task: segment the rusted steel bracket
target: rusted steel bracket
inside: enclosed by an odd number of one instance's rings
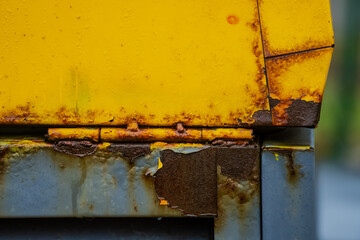
[[[70,140],[89,140],[95,142],[156,142],[160,141],[169,142],[211,142],[215,140],[230,140],[235,141],[253,139],[253,133],[252,129],[236,128],[199,128],[185,129],[182,124],[178,124],[176,129],[168,128],[144,128],[140,129],[137,124],[132,123],[126,128],[49,128],[48,131],[47,140],[51,141]]]

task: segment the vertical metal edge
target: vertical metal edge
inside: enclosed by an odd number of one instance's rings
[[[286,239],[309,240],[316,239],[315,191],[315,156],[314,149],[299,149],[283,148],[279,147],[278,149],[270,148],[263,149],[261,156],[261,181],[262,227],[262,240],[275,239]]]

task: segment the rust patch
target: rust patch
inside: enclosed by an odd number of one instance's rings
[[[289,69],[292,65],[304,62],[305,61],[310,58],[315,58],[321,55],[325,51],[319,50],[302,53],[298,53],[267,59],[266,60],[267,73],[269,85],[270,97],[270,104],[273,124],[279,126],[298,126],[315,127],[319,121],[322,97],[322,93],[319,89],[299,88],[294,96],[286,96],[286,92],[281,81],[281,75]],[[309,96],[314,101],[306,101],[303,99],[309,99]]]
[[[264,49],[264,53],[266,58],[281,55],[288,54],[305,51],[315,49],[328,47],[332,47],[334,44],[334,38],[330,38],[326,40],[322,41],[310,39],[306,41],[305,40],[302,44],[298,44],[291,48],[286,49],[276,48],[272,47],[271,43],[269,41],[268,35],[268,31],[265,25],[263,23],[262,26],[262,36]]]
[[[272,115],[271,111],[267,110],[259,110],[254,113],[252,117],[253,118],[255,122],[251,125],[254,126],[272,126]]]
[[[321,103],[314,102],[310,101],[298,100],[293,100],[293,102],[287,110],[288,116],[289,114],[288,122],[288,126],[307,126],[314,127],[318,124],[320,117],[320,115]]]
[[[248,144],[250,142],[248,141],[228,141],[220,139],[216,140],[214,140],[214,141],[210,143],[215,146],[224,146],[228,147],[236,145],[240,146],[244,146]]]
[[[229,15],[227,18],[227,22],[230,24],[235,25],[233,24],[238,24],[239,22],[239,18],[237,16],[233,15]]]
[[[292,65],[302,63],[308,59],[315,58],[324,53],[320,50],[308,51],[310,52],[291,54],[268,59],[265,60],[267,72],[268,81],[269,85],[270,97],[279,99],[283,99],[282,95],[284,95],[284,90],[279,79],[280,76],[289,69]],[[308,89],[299,89],[299,96],[303,97],[306,96],[311,96],[316,98],[315,102],[321,102],[322,94],[317,90],[312,92]]]
[[[296,99],[292,99],[287,101],[272,101],[273,123],[274,125],[283,126],[299,126],[314,127],[318,124],[320,117],[321,103]]]
[[[55,143],[52,146],[54,150],[60,152],[75,156],[82,157],[91,155],[95,153],[97,149],[97,145],[89,141],[59,141]]]
[[[259,20],[258,11],[255,7],[254,13],[254,17],[252,21],[246,24],[256,33],[256,37],[252,43],[252,51],[256,59],[257,73],[255,79],[258,89],[258,91],[251,93],[252,101],[257,109],[262,109],[252,113],[248,112],[247,115],[249,116],[245,121],[238,119],[240,126],[247,126],[245,127],[254,126],[270,126],[272,125],[270,109],[268,97],[268,91],[267,86],[265,80],[265,68],[263,60],[263,51],[261,43],[260,34],[260,24]]]
[[[245,210],[244,205],[250,202],[254,197],[256,195],[259,193],[259,183],[257,182],[243,184],[239,181],[238,180],[223,176],[221,177],[220,175],[219,180],[219,195],[221,196],[225,196],[225,195],[230,197],[230,199],[235,199],[238,206],[237,208],[240,212],[240,216],[244,216],[244,214]]]
[[[120,153],[122,157],[131,161],[132,162],[137,158],[144,156],[145,156],[151,153],[151,148],[149,144],[111,144],[107,149],[108,151],[116,153]]]
[[[94,210],[94,205],[92,204],[89,206],[89,210],[92,211]]]
[[[272,112],[273,124],[276,125],[286,126],[288,124],[288,120],[289,114],[288,116],[287,110],[292,103],[291,99],[286,101],[281,101],[272,108]]]
[[[278,154],[284,157],[286,160],[287,180],[289,183],[290,184],[294,186],[298,183],[300,178],[304,177],[304,173],[301,170],[302,166],[301,164],[297,164],[295,163],[294,150],[292,149],[275,149],[277,150],[272,150],[273,152]]]
[[[232,178],[240,180],[251,180],[259,177],[254,175],[254,169],[258,161],[260,155],[260,151],[258,147],[254,146],[255,145],[245,147],[241,146],[235,146],[229,147],[217,147],[217,162],[221,169],[221,174],[225,175]]]
[[[0,183],[2,183],[6,173],[8,167],[8,163],[6,158],[5,157],[9,151],[9,150],[6,146],[5,148],[1,147],[0,148]]]
[[[160,152],[163,167],[157,171],[155,179],[155,187],[158,197],[167,201],[170,207],[179,209],[186,215],[209,215],[213,216],[217,214],[217,181],[216,158],[216,152],[215,148],[208,148],[198,152],[186,154],[176,153],[171,150],[165,150]]]
[[[256,198],[259,199],[260,193],[259,171],[260,165],[260,149],[257,144],[252,143],[251,145],[245,146],[221,147],[217,149],[218,175],[218,215],[215,221],[215,231],[221,231],[226,223],[227,214],[233,215],[232,211],[237,211],[238,220],[243,223],[247,222],[254,206],[258,209],[257,202],[254,202]]]
[[[28,102],[27,101],[26,105],[21,105],[17,106],[14,110],[7,111],[1,113],[1,122],[4,123],[10,124],[21,123],[30,123],[40,117],[36,114],[31,112],[32,108],[34,108],[35,107]]]

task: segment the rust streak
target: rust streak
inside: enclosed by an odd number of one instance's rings
[[[301,178],[304,177],[304,173],[301,171],[302,165],[300,164],[296,164],[295,161],[294,150],[292,149],[275,149],[277,150],[272,150],[273,152],[278,154],[284,157],[286,160],[287,179],[288,183],[294,186],[298,183]]]
[[[6,146],[5,148],[1,147],[0,148],[0,183],[2,183],[5,177],[6,171],[7,173],[8,166],[8,162],[6,158],[6,156],[9,151],[9,150]]]

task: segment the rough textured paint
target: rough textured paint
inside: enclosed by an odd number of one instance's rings
[[[272,121],[274,126],[302,126],[313,127],[317,125],[319,120],[322,99],[333,48],[327,48],[282,56],[266,59],[267,74],[270,98],[270,104],[272,115]]]
[[[53,144],[53,149],[59,152],[62,152],[71,155],[82,157],[91,155],[95,153],[97,149],[97,145],[89,141],[59,141]]]
[[[230,239],[234,238],[239,239],[261,239],[260,207],[260,182],[259,178],[260,170],[259,166],[260,162],[260,149],[258,145],[253,143],[244,145],[234,145],[230,147],[216,147],[217,151],[218,173],[218,215],[215,221],[215,233],[218,238],[223,239]]]
[[[252,129],[235,128],[226,128],[204,129],[184,129],[181,133],[177,129],[165,128],[147,128],[141,129],[134,131],[128,129],[120,128],[101,128],[101,140],[108,142],[155,142],[159,141],[170,142],[210,142],[216,139],[238,140],[245,139],[253,139]]]
[[[158,197],[167,201],[170,207],[179,209],[186,215],[192,215],[196,216],[201,215],[208,215],[213,216],[217,214],[217,183],[216,160],[216,151],[213,147],[193,153],[185,154],[175,152],[171,150],[167,150],[161,151],[161,160],[164,166],[156,172],[155,187]]]
[[[122,2],[111,0],[103,4],[76,0],[55,3],[42,0],[34,2],[22,2],[6,0],[0,3],[0,19],[3,24],[0,30],[1,39],[0,46],[0,77],[1,81],[0,108],[0,124],[19,124],[116,126],[125,125],[134,120],[142,126],[174,126],[180,121],[186,126],[238,127],[238,119],[244,124],[251,124],[255,121],[252,117],[257,110],[269,110],[267,99],[262,45],[257,4],[256,0],[201,1],[191,2],[171,0],[164,3],[153,0],[147,1],[130,1]]]
[[[47,140],[51,141],[66,140],[89,140],[94,142],[98,142],[100,137],[100,129],[98,128],[49,128],[48,131]]]
[[[229,147],[220,147],[216,148],[217,156],[217,162],[221,169],[221,174],[235,179],[242,180],[253,180],[254,178],[258,179],[258,176],[255,177],[254,174],[257,170],[258,172],[257,160],[259,157],[259,149],[255,146],[249,146],[245,147],[236,145]]]
[[[145,156],[151,153],[151,149],[149,144],[111,144],[111,145],[107,147],[107,150],[111,152],[117,153],[117,152],[121,153],[121,156],[131,161],[133,161],[137,158]]]

